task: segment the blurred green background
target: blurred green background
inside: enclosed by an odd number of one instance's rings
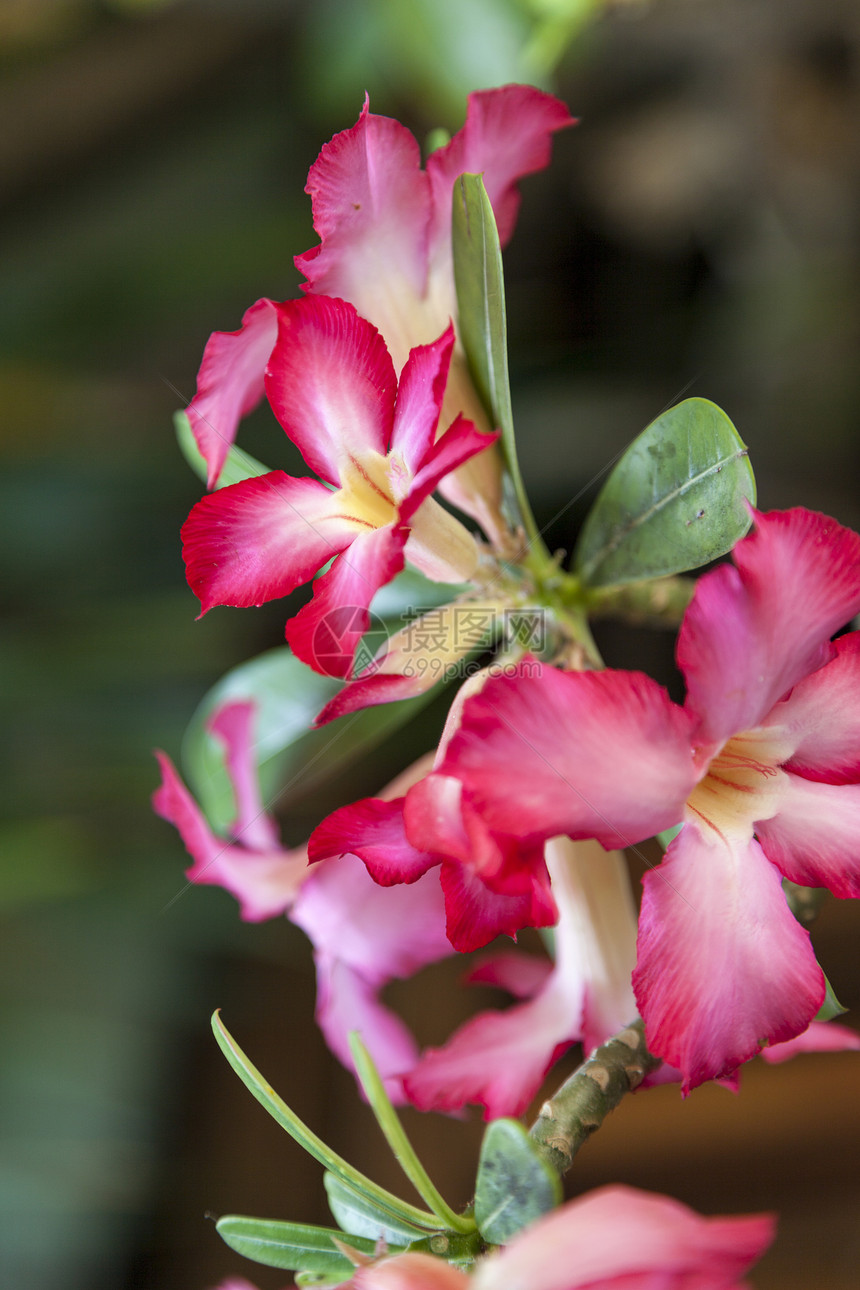
[[[521,220],[506,259],[515,408],[524,470],[540,520],[552,522],[551,545],[570,547],[595,477],[648,421],[685,391],[720,402],[750,445],[764,507],[805,503],[858,527],[860,128],[860,14],[855,3],[804,0],[432,0],[215,0],[199,4],[148,0],[6,0],[0,5],[1,493],[5,611],[0,639],[6,719],[0,883],[3,1155],[0,1164],[0,1284],[13,1290],[202,1290],[233,1270],[272,1290],[287,1278],[247,1266],[222,1246],[204,1213],[235,1211],[326,1222],[320,1171],[285,1140],[225,1067],[208,1032],[214,1006],[296,1110],[383,1183],[399,1186],[345,1074],[329,1060],[314,1026],[311,957],[300,933],[282,922],[244,927],[225,892],[183,888],[184,853],[173,831],[149,813],[156,745],[177,756],[183,729],[200,698],[226,668],[282,640],[284,607],[216,611],[200,622],[183,576],[177,532],[200,488],[175,451],[170,414],[190,397],[208,332],[236,327],[245,307],[262,294],[282,299],[297,291],[292,256],[315,242],[303,183],[323,141],[355,120],[366,90],[374,110],[399,117],[423,140],[433,126],[459,127],[468,89],[524,78],[556,88],[583,124],[556,140],[553,169],[526,182]],[[748,1073],[740,1099],[710,1087],[681,1105],[673,1088],[630,1100],[583,1156],[572,1190],[611,1180],[660,1188],[706,1210],[782,1209],[782,1241],[754,1279],[759,1287],[854,1287],[859,1262],[857,1057],[833,1056]],[[330,806],[378,787],[385,773],[430,745],[439,711],[283,823],[287,840],[298,842]],[[458,991],[459,962],[394,992],[424,1040],[437,1042],[489,992]],[[480,1125],[412,1116],[409,1126],[457,1204],[467,1201]],[[860,1006],[856,910],[831,901],[816,933],[821,959],[845,1005]],[[615,630],[603,639],[609,661],[668,672],[671,641]],[[272,423],[260,412],[242,442],[272,465],[285,464]]]

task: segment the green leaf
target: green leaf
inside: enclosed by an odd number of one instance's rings
[[[562,1189],[558,1175],[543,1158],[521,1123],[511,1119],[497,1119],[490,1123],[485,1133],[482,1145],[475,1194],[475,1218],[482,1236],[491,1244],[505,1244],[519,1231],[561,1203]]]
[[[358,757],[363,756],[414,715],[433,697],[432,691],[404,701],[376,706],[343,717],[320,729],[310,728],[320,709],[342,688],[342,681],[315,673],[282,645],[229,671],[206,695],[189,722],[183,742],[182,760],[188,781],[214,831],[225,834],[236,815],[235,799],[226,767],[223,744],[208,732],[206,724],[214,709],[227,701],[253,700],[257,706],[254,741],[262,798],[265,804],[276,798],[282,806],[328,781]]]
[[[849,1011],[837,999],[829,979],[825,976],[826,991],[824,1001],[814,1020],[821,1022],[827,1022]]]
[[[270,473],[270,469],[245,451],[234,445],[230,448],[216,486],[217,490],[240,481]],[[174,424],[178,445],[184,457],[195,473],[206,483],[208,478],[208,466],[196,443],[186,411],[177,411],[174,415]]]
[[[436,1217],[400,1199],[367,1178],[326,1145],[286,1104],[249,1060],[224,1026],[217,1012],[212,1016],[212,1029],[219,1046],[233,1069],[253,1095],[282,1128],[309,1154],[352,1188],[387,1210],[395,1217],[406,1224],[432,1230],[438,1226]]]
[[[501,430],[501,444],[518,512],[510,517],[515,524],[521,524],[533,542],[540,542],[539,533],[528,502],[519,467],[515,441],[508,369],[505,297],[501,249],[493,210],[480,175],[464,173],[455,182],[453,193],[452,226],[452,248],[458,307],[458,329],[476,388],[489,415],[491,424]]]
[[[375,1240],[383,1239],[390,1244],[405,1244],[426,1238],[429,1228],[405,1223],[378,1202],[369,1200],[368,1197],[334,1174],[327,1171],[324,1176],[324,1185],[332,1214],[341,1229],[346,1233]],[[439,1230],[437,1222],[432,1231]]]
[[[662,414],[633,441],[614,468],[586,520],[574,554],[574,569],[586,586],[606,586],[669,575],[697,568],[727,552],[751,525],[745,501],[756,502],[755,481],[747,450],[728,417],[713,402],[691,397]]]
[[[348,1280],[355,1268],[333,1242],[342,1240],[342,1233],[330,1229],[288,1222],[227,1214],[217,1222],[216,1229],[227,1245],[238,1253],[258,1263],[281,1269],[319,1274]],[[351,1235],[346,1244],[363,1254],[371,1256],[375,1253],[375,1241]]]
[[[379,1125],[395,1157],[406,1175],[426,1204],[439,1218],[443,1225],[455,1231],[467,1233],[475,1230],[474,1220],[456,1214],[443,1199],[418,1158],[404,1130],[371,1057],[357,1032],[353,1031],[349,1036],[350,1048],[360,1082]]]

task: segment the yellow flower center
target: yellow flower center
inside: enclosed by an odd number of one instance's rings
[[[391,477],[393,468],[397,464],[393,459],[393,455],[386,456],[376,453],[367,453],[359,460],[351,457],[348,465],[341,472],[342,485],[337,494],[338,513],[362,528],[376,529],[392,523],[396,519],[397,509]]]
[[[728,740],[710,762],[707,772],[686,801],[685,815],[709,826],[722,837],[751,835],[755,821],[769,819],[776,813],[782,776],[781,765],[792,754],[783,731],[776,729],[756,728],[736,735]]]

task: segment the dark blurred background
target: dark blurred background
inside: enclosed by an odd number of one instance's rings
[[[860,11],[852,0],[617,0],[368,0],[157,2],[150,0],[4,0],[0,5],[0,255],[0,383],[5,610],[0,645],[7,712],[0,882],[3,1158],[0,1168],[0,1284],[14,1290],[204,1290],[232,1271],[272,1290],[289,1278],[242,1262],[217,1239],[207,1211],[327,1221],[319,1168],[282,1135],[224,1065],[208,1030],[214,1006],[289,1103],[343,1153],[391,1187],[401,1186],[367,1113],[314,1027],[311,956],[300,932],[285,923],[240,925],[231,897],[211,887],[181,893],[186,859],[175,833],[149,813],[156,745],[177,757],[183,728],[201,697],[226,668],[282,640],[284,608],[214,612],[198,623],[180,560],[178,528],[201,490],[175,449],[170,414],[193,394],[198,361],[210,330],[235,328],[248,303],[297,291],[292,256],[315,242],[303,183],[323,141],[355,121],[366,89],[374,110],[401,118],[422,140],[433,126],[459,127],[468,89],[524,78],[557,89],[583,124],[556,140],[552,170],[525,182],[521,221],[506,258],[515,407],[523,466],[540,520],[552,520],[551,544],[570,548],[587,499],[567,505],[651,418],[684,393],[708,396],[727,409],[750,447],[764,507],[806,504],[859,526],[858,238],[860,183]],[[581,1156],[570,1191],[616,1180],[654,1188],[708,1211],[781,1210],[781,1241],[753,1278],[760,1290],[855,1287],[860,1259],[858,1057],[839,1054],[746,1071],[741,1096],[706,1087],[682,1104],[674,1087],[631,1098]],[[459,990],[459,961],[393,991],[424,1041],[438,1042],[491,991]],[[409,1129],[454,1204],[468,1201],[481,1125],[409,1115]],[[297,843],[329,807],[379,787],[381,770],[428,748],[442,714],[430,712],[419,733],[401,732],[373,765],[345,777],[283,821],[286,839]],[[845,1005],[860,1006],[856,909],[830,901],[815,933],[820,958]],[[609,661],[666,670],[671,640],[615,630],[604,638]],[[256,414],[242,442],[272,465],[284,464],[272,422]]]

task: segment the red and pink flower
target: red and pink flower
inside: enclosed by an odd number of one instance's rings
[[[454,340],[451,326],[435,343],[412,349],[398,383],[390,356],[378,331],[343,300],[310,296],[274,307],[279,331],[266,371],[266,393],[279,421],[319,479],[295,478],[276,470],[208,494],[193,509],[182,530],[188,581],[205,611],[218,604],[248,607],[287,595],[333,559],[331,567],[316,580],[313,599],[287,624],[287,639],[297,656],[318,671],[347,676],[357,644],[369,624],[368,608],[376,591],[402,569],[407,558],[434,581],[466,582],[477,566],[478,550],[472,534],[430,496],[445,475],[494,441],[459,416],[437,441],[436,433]],[[342,623],[337,613],[349,610]]]

